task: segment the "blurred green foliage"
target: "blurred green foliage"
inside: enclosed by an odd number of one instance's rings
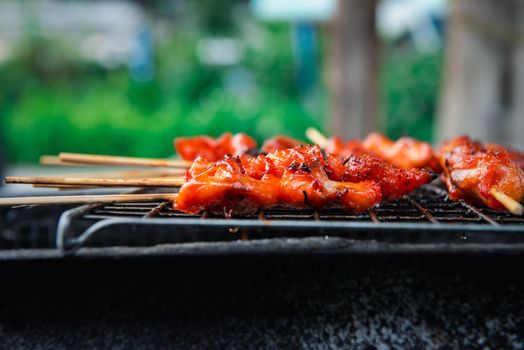
[[[250,133],[260,140],[279,132],[303,139],[304,128],[318,124],[310,113],[302,106],[294,82],[295,75],[288,24],[256,25],[254,38],[244,37],[246,57],[238,67],[215,67],[202,65],[196,57],[196,44],[202,36],[194,31],[173,31],[168,42],[158,42],[156,46],[156,72],[154,80],[147,82],[134,82],[126,68],[108,71],[96,66],[52,56],[53,46],[42,44],[30,45],[16,59],[0,66],[0,112],[2,133],[10,162],[36,162],[41,154],[55,154],[62,151],[160,157],[173,155],[172,141],[174,136],[205,134],[217,136],[226,131]],[[228,88],[228,78],[238,73],[247,74],[253,86],[245,91]]]
[[[134,81],[125,67],[109,70],[66,54],[60,43],[29,39],[15,59],[0,65],[0,126],[9,161],[21,163],[37,161],[41,154],[56,154],[61,151],[158,157],[173,155],[172,141],[175,136],[205,134],[216,136],[226,131],[249,133],[260,141],[280,132],[303,140],[304,130],[310,126],[319,127],[328,111],[326,100],[322,92],[314,108],[306,108],[297,91],[292,46],[290,40],[290,25],[260,23],[244,20],[241,28],[227,28],[227,33],[238,37],[245,43],[245,56],[241,64],[233,67],[215,67],[202,65],[198,60],[196,47],[199,39],[208,35],[211,27],[199,24],[189,28],[178,27],[168,34],[169,39],[155,42],[155,78],[147,83]],[[389,116],[383,120],[384,130],[392,137],[408,134],[427,140],[431,139],[431,124],[434,117],[440,67],[440,55],[426,56],[410,53],[385,51],[382,77],[383,114]],[[253,83],[249,87],[231,88],[230,80],[240,75]],[[222,22],[210,11],[211,25],[220,26]]]
[[[381,78],[382,120],[383,131],[390,137],[396,139],[402,136],[408,135],[423,140],[432,141],[433,131],[432,129],[436,115],[440,85],[442,58],[442,53],[422,54],[408,50],[385,50],[384,55]]]

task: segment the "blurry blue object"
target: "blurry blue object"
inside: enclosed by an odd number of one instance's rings
[[[293,44],[297,70],[296,69],[298,87],[301,96],[306,97],[311,93],[315,86],[317,73],[316,60],[316,30],[313,24],[307,23],[302,23],[294,25],[292,33],[293,37]]]
[[[330,19],[336,10],[337,0],[303,0],[299,1],[295,0],[251,0],[250,3],[252,11],[257,18],[264,20],[297,21],[325,21]]]
[[[152,36],[150,30],[147,28],[137,33],[135,38],[130,53],[129,65],[132,77],[137,81],[143,82],[152,80],[154,75],[154,65],[153,42]]]

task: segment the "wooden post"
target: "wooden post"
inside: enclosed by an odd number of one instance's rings
[[[514,38],[515,43],[511,57],[513,70],[513,80],[514,82],[512,95],[513,107],[511,115],[511,120],[506,130],[508,130],[511,145],[519,149],[524,150],[524,19],[524,1],[515,1],[516,7],[513,16],[516,18]]]
[[[337,12],[331,26],[331,45],[328,63],[328,82],[332,95],[331,112],[332,116],[331,129],[331,134],[350,138],[361,137],[376,129],[378,108],[378,74],[379,54],[375,20],[376,0],[339,0]]]
[[[519,0],[453,0],[451,4],[450,24],[448,28],[448,43],[444,74],[444,81],[441,99],[439,118],[437,122],[438,139],[442,140],[465,132],[484,141],[496,142],[524,149],[524,84],[524,25],[521,19],[524,15],[524,4]]]

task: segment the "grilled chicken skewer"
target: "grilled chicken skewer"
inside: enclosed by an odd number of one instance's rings
[[[442,144],[439,155],[439,160],[444,170],[442,178],[448,188],[450,200],[457,200],[462,199],[474,203],[482,203],[490,208],[498,210],[507,210],[515,215],[523,215],[524,209],[520,203],[524,198],[524,172],[512,159],[509,153],[504,148],[488,149],[478,142],[474,142],[466,136],[461,136]]]
[[[282,135],[278,135],[265,141],[260,150],[258,150],[256,141],[248,135],[241,133],[236,134],[226,133],[215,139],[208,136],[182,137],[177,138],[173,141],[178,155],[184,160],[176,160],[158,159],[70,153],[61,153],[58,158],[48,156],[42,157],[42,164],[65,165],[69,164],[145,166],[162,167],[188,168],[199,155],[210,161],[217,161],[228,155],[255,155],[260,152],[267,153],[276,150],[304,146],[304,142]],[[364,141],[354,140],[344,143],[341,139],[336,137],[328,139],[317,130],[310,127],[306,132],[308,138],[327,152],[345,157],[352,155],[369,154],[378,157],[395,166],[404,168],[423,167],[428,167],[435,171],[440,171],[438,163],[430,145],[410,138],[402,138],[394,142],[377,133],[371,133]]]
[[[524,178],[522,168],[524,164],[524,154],[493,144],[483,145],[473,142],[466,137],[461,137],[444,144],[437,158],[429,144],[408,138],[402,138],[394,142],[377,133],[371,133],[362,141],[355,140],[344,143],[338,138],[328,139],[315,129],[308,129],[307,136],[330,153],[326,158],[313,147],[298,148],[303,142],[284,136],[278,136],[266,141],[260,150],[268,156],[252,157],[258,152],[256,142],[247,135],[226,133],[216,140],[206,136],[175,139],[175,146],[178,152],[186,161],[62,153],[59,157],[59,163],[156,166],[185,168],[193,164],[186,177],[187,183],[181,178],[113,179],[66,177],[6,178],[7,183],[29,183],[45,186],[104,186],[161,187],[196,187],[198,196],[211,188],[207,195],[218,194],[218,200],[190,205],[186,211],[221,207],[230,208],[231,212],[239,211],[238,203],[248,202],[243,211],[275,205],[306,206],[320,207],[332,202],[340,203],[349,210],[360,211],[381,200],[395,199],[432,179],[432,173],[424,169],[413,169],[426,166],[437,171],[444,169],[442,177],[448,187],[451,200],[463,199],[477,203],[483,203],[492,209],[505,209],[519,216],[524,210],[520,202],[524,196]],[[189,201],[181,199],[176,206],[182,210]],[[228,154],[238,155],[238,158],[223,157]],[[283,163],[282,159],[294,159],[291,163]],[[397,166],[389,166],[380,159]]]
[[[186,174],[186,182],[180,189],[174,208],[178,210],[193,214],[206,210],[228,216],[248,214],[277,205],[282,205],[295,208],[311,207],[321,208],[336,202],[349,211],[357,212],[366,210],[386,199],[395,199],[432,180],[434,176],[431,171],[423,169],[399,169],[391,166],[374,157],[363,159],[354,158],[353,162],[345,163],[334,158],[326,160],[318,146],[279,150],[255,157],[242,156],[228,157],[216,162],[210,162],[200,156]],[[379,180],[385,174],[391,178]]]
[[[413,170],[402,173],[399,169],[389,168],[381,161],[371,157],[364,160],[353,158],[344,163],[332,156],[326,160],[317,148],[303,148],[302,152],[317,153],[313,160],[309,156],[310,164],[302,161],[297,169],[297,159],[305,156],[298,151],[276,151],[299,146],[303,142],[284,136],[278,136],[266,141],[261,150],[270,153],[261,164],[260,157],[249,157],[245,154],[256,153],[256,142],[245,134],[232,135],[227,133],[216,140],[206,137],[199,137],[186,139],[180,138],[174,142],[180,155],[189,160],[200,154],[209,159],[223,158],[225,154],[241,154],[245,169],[249,163],[252,172],[263,163],[266,168],[262,174],[256,174],[243,179],[248,183],[254,179],[257,186],[261,186],[263,177],[274,177],[278,186],[276,192],[267,191],[272,197],[272,205],[281,204],[296,206],[322,206],[328,203],[337,202],[343,205],[349,210],[360,211],[368,208],[383,199],[394,199],[431,180],[432,175],[426,172],[415,174]],[[39,186],[117,186],[148,187],[180,187],[185,182],[181,178],[111,179],[104,179],[89,177],[8,177],[6,183],[29,183]],[[85,164],[165,166],[186,167],[191,161],[169,161],[161,159],[151,159],[80,154],[60,153],[59,162]],[[283,166],[282,159],[293,159],[292,163]],[[403,182],[403,186],[396,189],[390,185]],[[275,164],[279,167],[286,167],[285,171],[280,170],[276,171]],[[272,206],[266,203],[265,207]],[[367,168],[360,165],[366,164]],[[317,136],[323,136],[317,132]]]
[[[367,154],[377,157],[399,168],[421,168],[426,167],[431,169],[436,172],[441,171],[437,158],[430,144],[407,137],[400,138],[396,141],[392,141],[380,133],[372,132],[363,140],[352,140],[345,142],[339,137],[326,138],[324,135],[314,128],[309,128],[306,132],[306,136],[313,142],[321,146],[327,154],[335,154],[344,157]]]
[[[401,168],[428,167],[437,172],[441,170],[437,159],[431,146],[427,143],[408,138],[402,138],[394,142],[379,133],[370,133],[364,141],[354,140],[345,143],[339,138],[327,138],[315,128],[307,128],[306,135],[313,143],[318,145],[327,153],[335,154],[343,157],[366,154],[375,156],[391,164]],[[178,154],[185,160],[194,160],[199,155],[210,161],[215,161],[221,159],[226,155],[241,155],[248,154],[253,155],[258,153],[256,142],[249,136],[241,133],[233,135],[228,132],[216,139],[206,136],[199,136],[187,138],[175,138],[175,148]],[[266,141],[260,149],[261,153],[268,153],[276,150],[304,146],[304,142],[284,136],[279,135]]]
[[[383,200],[395,199],[432,180],[434,175],[429,171],[422,169],[399,169],[387,164],[376,158],[368,156],[362,159],[355,156],[345,163],[333,155],[325,159],[318,146],[275,151],[255,157],[242,156],[238,157],[227,157],[217,162],[211,162],[199,157],[187,173],[185,180],[173,178],[145,179],[113,179],[44,177],[32,178],[10,177],[6,179],[8,183],[28,183],[73,185],[126,186],[182,187],[173,208],[189,213],[195,213],[205,210],[223,213],[227,215],[248,213],[278,205],[294,207],[312,207],[319,208],[337,202],[350,211],[364,211]],[[0,205],[60,204],[79,203],[110,203],[120,201],[134,201],[169,198],[174,199],[173,195],[160,194],[156,196],[131,197],[131,195],[113,196],[67,196],[8,198],[0,200]]]
[[[355,156],[344,162],[336,156],[330,156],[326,159],[318,146],[310,146],[276,151],[254,157],[244,155],[239,157],[227,156],[218,162],[210,162],[201,157],[196,160],[184,179],[172,177],[172,178],[105,179],[80,177],[6,177],[6,183],[22,183],[69,186],[87,186],[182,187],[175,208],[190,213],[206,209],[228,213],[245,213],[277,205],[284,205],[292,207],[312,207],[319,208],[337,202],[350,211],[363,211],[384,200],[395,199],[432,180],[434,175],[427,169],[399,169],[370,156],[362,158]],[[51,203],[59,203],[59,198]]]

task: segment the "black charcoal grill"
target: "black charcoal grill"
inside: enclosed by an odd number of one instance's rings
[[[45,207],[12,209],[5,214],[1,251],[3,256],[14,257],[24,248],[23,252],[33,256],[64,256],[73,254],[82,255],[162,255],[307,253],[486,253],[490,252],[507,253],[524,252],[524,219],[506,213],[484,208],[478,208],[464,202],[450,202],[446,197],[446,191],[437,186],[427,185],[401,200],[383,204],[366,213],[360,214],[348,213],[338,207],[321,210],[292,210],[284,208],[275,208],[250,216],[228,219],[207,214],[194,216],[172,211],[168,202],[125,203],[81,206],[67,210],[55,221],[47,215]],[[57,228],[52,224],[58,221]]]

